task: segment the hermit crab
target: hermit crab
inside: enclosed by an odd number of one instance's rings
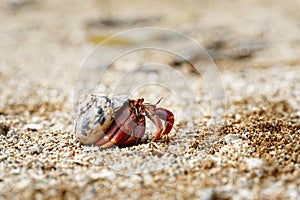
[[[146,122],[145,117],[147,117],[153,122],[157,129],[157,131],[151,141],[155,141],[163,135],[168,134],[172,129],[174,121],[174,116],[172,112],[164,108],[158,108],[157,105],[161,100],[161,98],[156,104],[144,103],[143,97],[136,100],[130,99],[126,96],[120,95],[110,98],[105,96],[94,94],[87,94],[79,104],[77,117],[75,123],[75,135],[82,144],[93,144],[98,146],[103,149],[111,147],[115,145],[120,147],[125,146],[130,146],[138,143],[145,134]]]

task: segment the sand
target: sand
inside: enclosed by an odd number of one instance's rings
[[[280,1],[252,1],[252,3],[225,1],[215,3],[208,1],[153,1],[150,6],[147,1],[87,1],[66,1],[5,0],[0,3],[1,30],[0,36],[0,199],[188,199],[297,199],[300,194],[300,77],[300,55],[299,2],[295,0],[284,3]],[[146,135],[141,144],[132,147],[103,149],[93,146],[85,146],[79,143],[74,134],[74,122],[79,94],[98,93],[110,96],[125,92],[133,98],[144,97],[147,102],[154,104],[163,96],[159,106],[175,112],[175,122],[173,130],[155,142],[150,141],[156,129],[148,119]],[[137,34],[112,39],[96,49],[97,44],[112,35],[133,29],[153,26],[176,30],[188,37],[182,37],[171,31],[162,30],[157,35],[145,28]],[[129,48],[133,51],[117,59],[109,67],[105,56],[118,56]],[[190,46],[188,36],[199,44],[207,51],[196,51]],[[149,40],[151,45],[161,49],[144,49],[138,52],[137,47],[149,45]],[[173,54],[177,50],[187,61]],[[165,31],[172,34],[165,36]]]

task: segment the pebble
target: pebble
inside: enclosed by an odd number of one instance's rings
[[[41,118],[36,116],[33,116],[31,120],[33,123],[36,123],[41,121]]]
[[[143,177],[144,185],[149,186],[153,185],[154,183],[153,177],[152,176],[148,174],[144,174]]]
[[[247,167],[248,165],[248,170],[254,169],[258,169],[262,167],[263,161],[262,159],[256,158],[248,158],[250,159],[246,159]]]
[[[225,136],[224,139],[227,145],[228,144],[232,143],[240,139],[237,135],[233,134],[229,134]]]
[[[4,172],[0,171],[0,182],[4,180],[5,174]]]
[[[142,183],[143,181],[142,177],[138,175],[132,175],[130,178],[131,181],[135,183]]]
[[[113,172],[106,169],[102,169],[101,171],[96,173],[92,173],[90,176],[92,177],[90,178],[97,179],[108,179],[110,181],[114,181],[116,178],[116,174]]]
[[[28,124],[24,126],[24,129],[35,131],[41,130],[43,127],[42,125],[38,124]]]
[[[236,114],[235,117],[236,120],[241,120],[242,118],[243,117],[239,114]]]
[[[31,182],[30,179],[23,179],[19,181],[17,185],[18,188],[23,189],[30,187]]]
[[[0,135],[2,135],[6,136],[9,130],[9,129],[6,125],[2,124],[0,124]]]
[[[22,169],[12,169],[11,171],[10,169],[10,174],[16,174],[14,175],[20,174],[21,170]]]
[[[210,188],[204,191],[199,191],[197,192],[197,196],[199,196],[199,199],[208,200],[212,200],[216,199],[216,193],[214,189],[212,188]]]
[[[42,148],[38,145],[33,145],[35,146],[29,147],[29,151],[33,154],[38,154],[42,152]]]

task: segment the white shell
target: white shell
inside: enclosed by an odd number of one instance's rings
[[[112,124],[114,119],[114,112],[118,109],[123,106],[126,101],[128,101],[128,97],[123,95],[115,96],[111,99],[107,97],[102,95],[93,94],[89,94],[84,96],[80,102],[79,105],[77,116],[75,123],[75,134],[79,141],[83,144],[93,144],[97,142],[104,134],[107,130]]]

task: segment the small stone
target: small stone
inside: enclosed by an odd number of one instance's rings
[[[42,150],[40,146],[38,145],[36,145],[31,147],[30,146],[29,151],[33,154],[38,154],[42,152]]]
[[[2,135],[6,136],[9,130],[8,126],[4,125],[5,124],[0,123],[0,135]]]
[[[254,169],[258,169],[261,168],[261,167],[263,163],[263,161],[261,159],[257,158],[249,158],[251,159],[247,159],[246,161],[248,168],[248,170]]]
[[[2,161],[6,159],[7,157],[7,155],[0,155],[0,161]]]
[[[38,124],[28,124],[24,126],[24,129],[35,131],[41,130],[43,127],[42,125]]]
[[[23,189],[29,188],[31,183],[31,180],[29,179],[23,179],[19,181],[18,184],[18,188]]]
[[[204,191],[198,191],[197,194],[199,197],[199,199],[208,200],[212,200],[216,199],[216,193],[214,189],[212,188],[210,188]]]
[[[249,133],[243,133],[242,136],[243,139],[247,140],[248,138]]]
[[[92,173],[90,176],[94,179],[107,179],[111,181],[114,181],[116,178],[116,174],[113,172],[106,169],[101,170],[100,172],[96,173]]]
[[[235,141],[240,139],[237,135],[233,134],[229,134],[225,136],[224,139],[227,145],[228,144],[233,143]]]
[[[152,176],[148,174],[144,174],[143,177],[144,185],[149,186],[153,185],[154,183],[153,177]]]
[[[132,175],[130,178],[130,180],[134,183],[142,183],[143,181],[142,177],[138,175]]]
[[[0,172],[0,182],[4,181],[5,174],[2,172]]]
[[[10,170],[10,174],[16,174],[14,175],[20,174],[21,170],[22,169],[16,168],[18,169],[14,169]]]
[[[118,186],[120,189],[124,189],[128,187],[128,183],[126,182],[120,182],[118,185]]]
[[[41,121],[40,117],[34,116],[33,116],[31,120],[33,123],[36,123]]]
[[[75,153],[76,152],[72,149],[69,153],[69,156],[74,157]]]
[[[236,120],[241,120],[242,116],[240,114],[236,114],[235,117]]]
[[[56,167],[54,165],[50,164],[40,164],[39,167],[40,168],[45,171],[56,170]]]

